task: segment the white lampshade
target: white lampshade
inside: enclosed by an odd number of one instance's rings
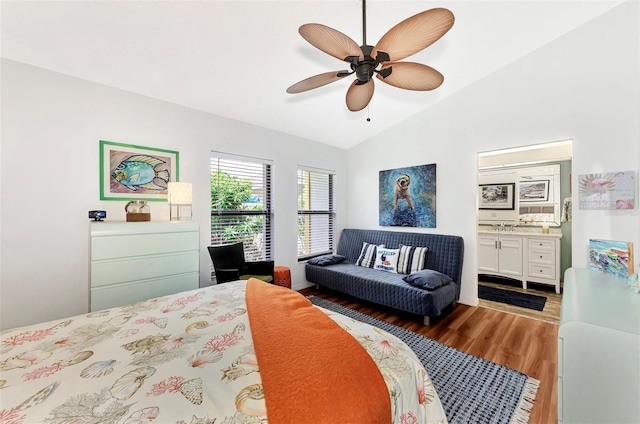
[[[192,205],[192,184],[183,182],[168,182],[168,200],[171,205]]]
[[[170,221],[177,220],[191,219],[192,211],[192,184],[183,182],[168,182],[168,198],[170,213]],[[182,207],[189,207],[189,215],[185,215],[181,210]],[[176,210],[176,214],[174,216],[173,212],[174,206]]]

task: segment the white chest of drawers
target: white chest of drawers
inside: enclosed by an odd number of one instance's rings
[[[199,229],[196,221],[180,221],[178,222],[91,222],[90,253],[90,310],[94,311],[123,305],[179,292],[199,288]]]

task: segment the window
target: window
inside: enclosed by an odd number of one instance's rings
[[[272,166],[269,161],[238,156],[227,155],[212,151],[211,162],[211,245],[227,244],[242,241],[244,245],[245,257],[248,261],[253,260],[272,260],[272,219],[271,180]]]
[[[334,182],[335,176],[333,172],[303,168],[298,168],[298,260],[301,261],[324,254],[332,253],[334,248],[334,222],[335,218],[334,199]]]

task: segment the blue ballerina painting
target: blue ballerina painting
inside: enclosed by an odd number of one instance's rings
[[[398,226],[436,228],[436,164],[430,164],[382,171],[379,174],[379,226]]]

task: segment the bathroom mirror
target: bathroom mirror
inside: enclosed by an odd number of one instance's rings
[[[518,198],[519,208],[518,225],[528,225],[539,226],[546,222],[550,225],[560,226],[561,205],[560,200],[560,164],[541,166],[522,168],[518,170]]]
[[[529,226],[542,226],[545,222],[552,226],[561,226],[560,173],[560,164],[545,164],[540,166],[512,167],[503,167],[499,169],[483,170],[479,171],[479,189],[494,185],[499,186],[514,185],[512,202],[508,208],[479,208],[479,224],[486,224],[504,223],[508,225]]]

